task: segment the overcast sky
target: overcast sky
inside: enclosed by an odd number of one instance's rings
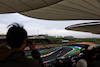
[[[0,14],[0,34],[6,34],[7,30],[8,30],[7,27],[9,24],[15,23],[19,23],[24,26],[24,27],[27,31],[29,36],[30,35],[35,35],[44,34],[45,35],[46,34],[54,36],[73,36],[79,38],[88,38],[86,37],[92,38],[96,38],[94,37],[100,38],[100,35],[99,35],[88,33],[75,31],[65,30],[65,27],[75,24],[82,23],[91,22],[95,22],[100,20],[72,20],[60,21],[56,21],[44,20],[32,18],[21,15],[17,13],[12,13],[14,14]]]

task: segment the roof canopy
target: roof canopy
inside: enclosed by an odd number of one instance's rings
[[[33,10],[39,9],[45,7],[47,7],[48,6],[56,3],[61,1],[63,0],[0,0],[0,6],[1,10],[0,8],[0,13],[8,13],[19,12],[23,12]]]
[[[3,13],[8,13],[17,12],[26,16],[33,17],[33,18],[37,18],[49,20],[70,20],[75,19],[79,20],[86,19],[100,19],[100,0],[0,0],[0,9],[1,7],[0,11],[1,15]]]
[[[91,22],[89,23],[84,23],[72,25],[65,28],[67,30],[72,30],[76,31],[89,32],[95,34],[100,34],[100,22]]]

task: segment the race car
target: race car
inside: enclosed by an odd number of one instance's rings
[[[58,54],[57,57],[60,57],[61,54]]]

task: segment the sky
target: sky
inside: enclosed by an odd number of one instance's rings
[[[80,23],[96,22],[99,22],[100,20],[69,20],[59,21],[45,20],[33,18],[22,15],[18,13],[12,13],[10,14],[0,14],[0,34],[6,34],[7,30],[8,30],[7,26],[13,23],[18,23],[22,25],[23,25],[26,30],[29,36],[30,35],[47,35],[45,34],[52,36],[64,36],[62,37],[67,36],[74,36],[76,38],[100,38],[100,35],[96,34],[89,33],[85,32],[73,31],[69,30],[65,30],[65,27],[69,27],[68,26]]]

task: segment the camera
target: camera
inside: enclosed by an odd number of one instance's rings
[[[32,45],[32,41],[28,40],[27,41],[26,46],[30,46],[28,44]]]

